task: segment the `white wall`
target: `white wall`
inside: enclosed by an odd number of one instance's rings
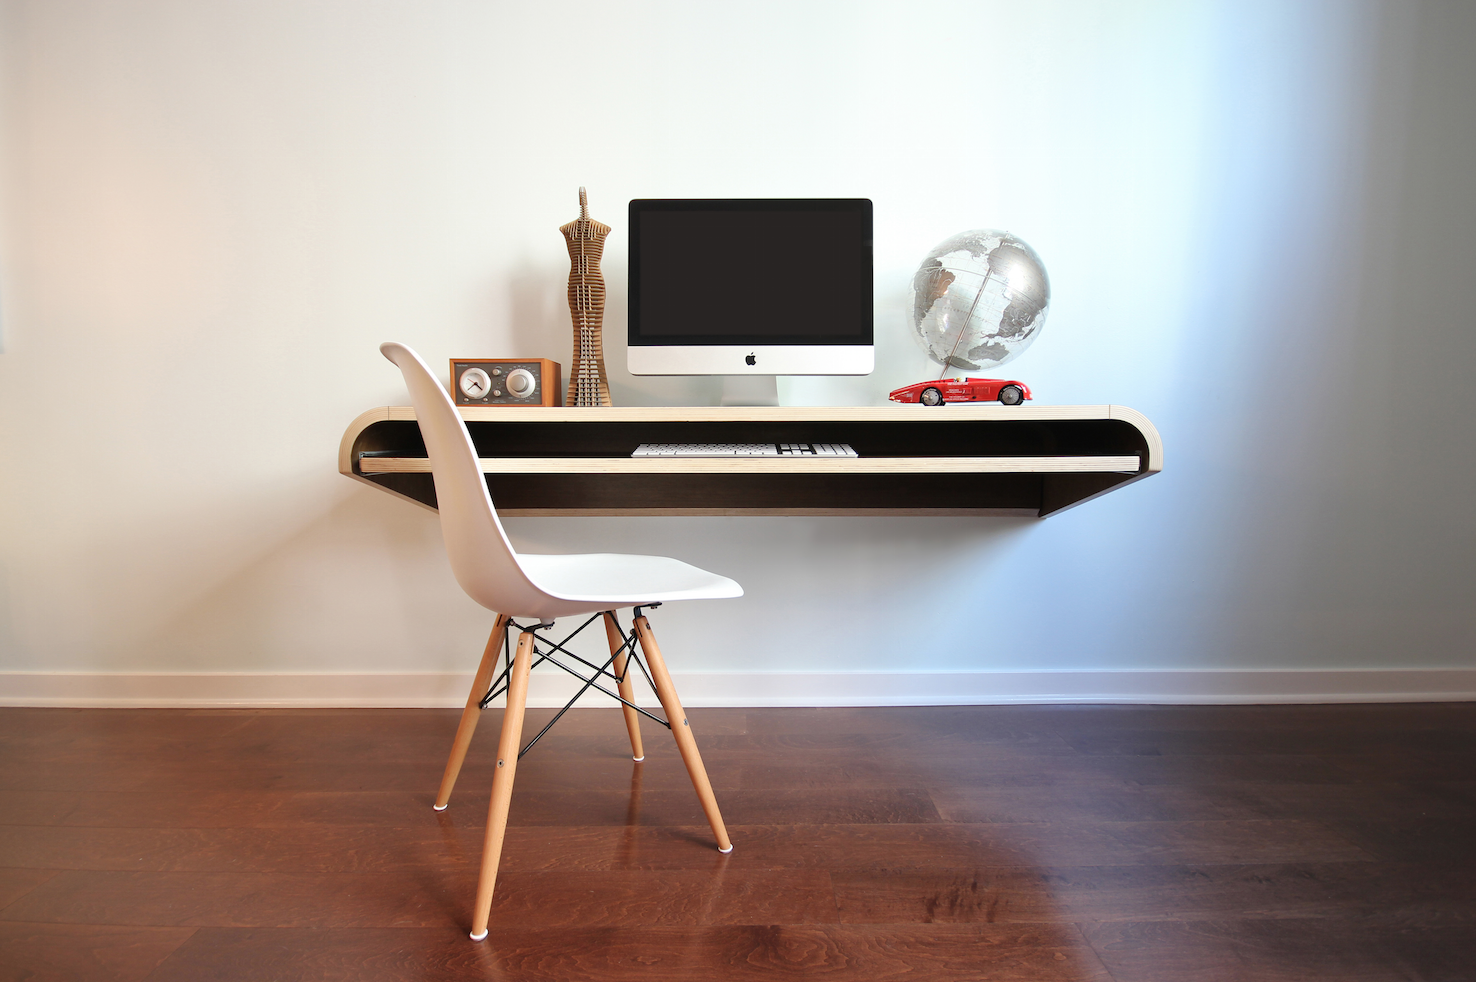
[[[967,671],[1005,669],[1473,668],[1476,519],[1471,515],[1476,196],[1476,8],[1460,4],[1219,2],[583,4],[7,0],[0,4],[0,221],[0,670],[42,672],[468,671],[491,619],[457,591],[431,515],[337,476],[333,457],[344,426],[365,407],[405,402],[401,382],[375,346],[402,339],[435,363],[453,355],[570,357],[560,225],[577,214],[576,187],[588,186],[593,215],[617,228],[608,251],[610,364],[622,365],[625,201],[636,196],[871,196],[876,211],[879,372],[865,380],[793,380],[793,403],[872,404],[929,369],[901,319],[907,276],[932,244],[966,227],[1008,227],[1035,245],[1051,272],[1055,303],[1041,340],[1012,368],[1045,403],[1126,403],[1154,419],[1168,447],[1164,474],[1044,522],[977,519],[582,519],[509,522],[527,549],[654,551],[736,576],[747,598],[661,612],[669,655],[685,671]],[[616,370],[618,404],[708,402],[710,383],[631,378]]]

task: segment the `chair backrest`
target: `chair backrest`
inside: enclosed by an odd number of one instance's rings
[[[502,614],[525,615],[545,605],[548,597],[533,584],[524,572],[498,518],[469,433],[451,399],[415,351],[402,344],[387,342],[380,346],[381,353],[402,371],[430,460],[444,540],[454,574],[464,591],[479,604]]]

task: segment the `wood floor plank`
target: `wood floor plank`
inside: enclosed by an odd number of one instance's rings
[[[965,923],[1025,921],[1112,921],[1129,912],[1133,921],[1181,919],[1355,917],[1402,912],[1410,918],[1439,917],[1442,911],[1465,910],[1476,906],[1476,879],[1469,870],[1444,866],[1353,862],[1312,864],[1029,867],[909,870],[856,870],[831,872],[842,922],[850,923]]]
[[[436,878],[414,873],[241,873],[65,871],[0,914],[0,921],[162,927],[457,927],[456,910],[474,890],[474,881],[466,875]]]
[[[719,803],[728,825],[916,824],[942,821],[931,797],[922,789],[865,788],[843,789],[822,796],[786,789],[754,790],[723,789]],[[514,798],[510,821],[517,825],[699,825],[705,819],[696,795],[689,789],[631,792],[549,792],[533,791]]]
[[[1476,801],[1465,801],[1432,788],[1400,782],[1351,784],[1248,784],[1233,789],[1235,800],[1246,809],[1264,817],[1336,822],[1355,817],[1360,821],[1401,822],[1428,820],[1464,821],[1476,825]]]
[[[1476,901],[1476,882],[1468,871],[1430,865],[1395,865],[1372,862],[1137,867],[1057,868],[1047,871],[1055,895],[1074,919],[1081,921],[1111,921],[1129,915],[1132,920],[1208,920],[1237,917],[1264,919],[1291,918],[1348,919],[1403,910],[1413,916],[1468,907]]]
[[[729,826],[736,848],[727,861],[741,868],[911,869],[937,867],[1156,864],[1279,862],[1294,858],[1320,862],[1365,861],[1372,858],[1357,846],[1318,823],[1252,821],[1237,822],[974,825],[952,824],[789,826]],[[531,828],[509,829],[509,841],[528,842],[527,855],[511,859],[514,863],[542,861],[544,868],[689,868],[706,862],[701,849],[709,848],[710,838],[700,826],[683,829]],[[548,843],[540,861],[532,843]]]
[[[1157,757],[1114,756],[1093,758],[1044,756],[1024,757],[1001,755],[988,757],[952,758],[894,756],[884,760],[826,761],[795,757],[782,760],[744,763],[736,787],[751,789],[783,787],[825,790],[841,787],[981,787],[1111,784],[1212,786],[1227,787],[1249,783],[1356,783],[1357,777],[1318,757],[1290,755],[1261,758],[1250,756]]]
[[[1405,982],[1419,978],[1396,951],[1355,923],[1322,919],[1295,920],[1238,918],[1221,920],[1115,921],[1085,925],[1083,931],[1116,982],[1372,982]]]
[[[1050,865],[1085,866],[1133,864],[1242,863],[1282,862],[1294,859],[1327,862],[1371,860],[1367,852],[1322,824],[1288,821],[1200,821],[1192,822],[1133,822],[1078,824],[960,824],[889,826],[754,826],[733,835],[744,845],[733,853],[734,863],[779,866],[811,863],[833,869],[850,869],[862,866],[899,869],[932,866]],[[948,863],[949,858],[966,858],[964,863]]]
[[[1020,725],[1045,725],[1055,732],[1131,730],[1233,730],[1292,733],[1309,731],[1389,734],[1392,740],[1398,733],[1444,730],[1476,734],[1476,721],[1467,702],[1436,702],[1432,703],[1398,703],[1206,706],[1117,705],[1113,706],[1071,705],[1047,705],[1004,707],[950,707],[962,715],[978,711],[997,721],[1013,720]]]
[[[975,823],[1111,822],[1134,821],[1184,821],[1286,817],[1266,814],[1252,798],[1221,787],[1093,782],[1031,786],[944,787],[932,789],[931,796],[943,821]]]
[[[151,926],[325,928],[464,928],[477,882],[472,870],[449,875],[420,871],[401,873],[207,873],[63,872],[0,913],[0,921]],[[492,924],[525,927],[569,927],[629,924],[691,926],[762,923],[803,924],[836,922],[838,917],[829,874],[823,871],[718,870],[714,872],[658,871],[551,873],[508,873],[500,877],[492,911]]]
[[[1354,922],[1360,936],[1379,945],[1412,977],[1427,982],[1462,982],[1472,977],[1476,956],[1476,906],[1469,906],[1463,910],[1448,910],[1435,917],[1424,911],[1411,918],[1401,911],[1385,914],[1372,914]]]
[[[113,745],[120,741],[137,740],[136,747],[155,746],[171,741],[186,742],[212,739],[241,729],[269,710],[231,709],[196,710],[40,708],[10,707],[0,714],[0,747],[8,754],[36,748],[48,753],[61,752],[70,747],[87,745],[91,749]]]
[[[258,823],[263,828],[297,828],[324,825],[360,825],[400,828],[414,828],[431,824],[480,827],[484,821],[490,792],[480,793],[472,789],[472,782],[464,779],[465,786],[456,793],[450,810],[437,814],[432,811],[436,798],[436,789],[427,780],[425,789],[417,793],[401,791],[369,792],[302,791],[289,794]]]
[[[1452,780],[1448,774],[1443,780],[1419,782],[1415,785],[1418,789],[1435,796],[1443,801],[1459,805],[1476,807],[1476,775],[1465,780]]]
[[[238,828],[101,828],[11,826],[0,839],[0,865],[52,869],[224,872],[239,871],[391,872],[436,867],[453,869],[474,863],[480,851],[480,831],[464,828],[395,829],[365,826],[276,829]]]
[[[1207,819],[1296,819],[1310,821],[1338,821],[1354,815],[1366,820],[1397,822],[1437,818],[1476,822],[1476,802],[1438,789],[1407,784],[1261,783],[1246,782],[1219,786],[1109,782],[1075,782],[1033,787],[1025,786],[945,787],[931,792],[940,815],[945,821],[976,822],[1121,821],[1181,821]]]
[[[61,764],[19,761],[14,758],[0,760],[0,792],[82,792],[167,793],[190,787],[202,794],[238,791],[341,791],[420,790],[427,782],[428,762],[381,762],[370,758],[352,767],[330,762],[235,762],[227,758],[178,760],[144,757],[123,761],[102,759]],[[468,762],[464,774],[481,773],[490,784],[491,772],[484,764]]]
[[[804,708],[796,707],[749,709],[746,733],[769,739],[821,740],[824,734],[837,734],[854,738],[872,736],[884,742],[900,738],[914,740],[913,746],[922,746],[934,738],[962,739],[977,745],[1017,746],[1028,749],[1038,746],[1050,753],[1069,748],[1063,740],[1064,725],[1078,707],[1024,706],[934,706],[921,713],[917,707],[844,707]]]
[[[0,922],[0,982],[141,982],[162,962],[192,936],[193,929],[13,923]]]
[[[691,781],[673,746],[652,746],[662,735],[646,739],[646,761],[639,765],[631,761],[628,742],[623,754],[613,758],[598,758],[580,754],[543,754],[541,744],[520,761],[517,776],[517,787],[523,791],[569,791],[592,790],[627,791],[637,779],[645,790],[691,790]],[[720,761],[706,762],[713,787],[717,790],[739,787],[742,765],[736,762]],[[491,771],[480,757],[477,770],[487,775],[476,787],[491,787]]]
[[[1040,733],[954,732],[850,732],[843,728],[828,728],[823,731],[795,733],[761,731],[735,735],[702,736],[703,753],[726,757],[743,757],[765,761],[794,756],[817,760],[840,759],[884,760],[898,754],[914,757],[934,756],[960,758],[1007,756],[1030,758],[1041,756],[1073,756],[1078,753],[1062,738]]]
[[[1412,816],[1404,820],[1384,821],[1341,820],[1327,824],[1377,858],[1394,863],[1436,863],[1457,864],[1470,869],[1476,876],[1476,824],[1468,815],[1459,818]]]
[[[831,875],[841,922],[851,924],[969,924],[1074,922],[1073,914],[1058,897],[1048,874],[1036,868],[1024,866],[963,869],[870,869],[836,870]]]
[[[1464,729],[1402,729],[1373,728],[1364,730],[1338,728],[1334,733],[1323,727],[1306,726],[1291,730],[1284,727],[1231,729],[1208,727],[1164,729],[1101,729],[1077,730],[1063,735],[1063,743],[1082,755],[1172,756],[1239,755],[1277,756],[1282,755],[1384,756],[1392,744],[1419,756],[1471,753],[1474,734]]]
[[[284,791],[187,793],[101,792],[33,792],[0,796],[0,825],[41,825],[133,828],[288,827],[300,825],[371,825],[385,827],[410,827],[433,824],[434,784],[427,779],[423,792]],[[723,791],[721,804],[729,821],[746,824],[850,824],[940,821],[930,796],[921,789],[872,789],[840,789],[824,796],[792,791]],[[514,825],[688,825],[705,821],[692,787],[648,790],[638,781],[623,790],[550,791],[518,789],[510,817]],[[490,791],[466,779],[456,793],[445,819],[478,822],[484,819]]]
[[[370,931],[237,930],[203,929],[159,968],[150,982],[192,982],[229,973],[257,978],[403,982],[409,978],[429,982],[475,978],[532,982],[598,979],[602,982],[687,982],[701,978],[730,981],[821,978],[835,982],[911,982],[918,979],[981,979],[1041,982],[1112,982],[1096,957],[1072,925],[1044,925],[1033,928],[941,925],[926,927],[760,926],[695,928],[609,928],[550,930],[494,929],[486,942],[474,945],[457,932],[428,930]]]
[[[56,875],[56,870],[16,868],[0,868],[0,913],[20,898]]]
[[[829,872],[813,870],[742,870],[717,867],[710,871],[646,871],[578,873],[511,873],[499,880],[498,894],[494,898],[490,923],[501,928],[568,928],[616,926],[671,926],[688,927],[747,924],[825,924],[839,921]],[[458,922],[465,917],[464,904],[458,904]]]
[[[1462,752],[1434,752],[1406,753],[1395,751],[1356,754],[1340,753],[1325,753],[1320,755],[1323,760],[1345,772],[1355,781],[1374,783],[1436,781],[1449,779],[1453,776],[1476,774],[1476,738],[1466,738],[1471,745]]]
[[[1361,848],[1318,822],[1272,821],[1163,822],[1074,824],[956,824],[729,826],[736,848],[730,861],[741,868],[912,868],[923,866],[1093,865],[1360,861],[1373,858]],[[481,832],[478,826],[449,823],[406,830],[368,826],[318,826],[308,829],[122,829],[11,827],[0,843],[0,865],[52,869],[226,872],[230,871],[393,872],[428,866],[453,869],[478,862]],[[509,826],[503,864],[506,869],[689,869],[709,867],[710,831],[702,827],[609,827]]]
[[[292,792],[261,792],[223,791],[201,793],[177,791],[163,792],[35,791],[0,795],[0,825],[34,825],[116,827],[194,827],[259,825],[268,822],[272,813],[292,797]]]
[[[317,761],[268,763],[257,761],[147,759],[148,767],[139,767],[140,758],[124,762],[100,760],[63,765],[0,759],[0,792],[72,792],[171,793],[188,786],[202,794],[239,791],[421,791],[429,784],[433,791],[445,761],[443,753],[438,760],[419,762],[384,762],[371,757],[356,765]],[[518,768],[518,787],[531,789],[576,790],[583,788],[617,790],[629,787],[632,764],[627,745],[624,755],[601,758],[583,756],[572,759],[539,754],[541,745]],[[690,788],[690,780],[676,755],[649,751],[644,780],[646,788]],[[495,754],[469,755],[458,784],[490,788]],[[714,759],[707,767],[714,788],[739,787],[744,764]]]

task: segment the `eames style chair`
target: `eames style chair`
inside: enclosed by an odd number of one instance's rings
[[[454,574],[466,594],[498,614],[456,734],[434,808],[446,808],[482,709],[503,692],[507,694],[471,933],[472,940],[485,939],[517,762],[548,727],[520,750],[530,667],[547,660],[584,681],[584,688],[554,718],[554,723],[589,687],[597,688],[621,702],[635,760],[644,759],[638,716],[644,715],[670,728],[721,852],[731,852],[732,846],[688,722],[643,609],[674,601],[740,597],[744,591],[735,581],[670,558],[640,555],[532,555],[515,552],[497,516],[470,434],[446,392],[414,350],[397,343],[385,343],[379,350],[403,372],[429,458],[445,544]],[[598,618],[603,620],[611,656],[601,667],[582,659],[563,645]],[[656,693],[667,718],[663,720],[635,705],[629,669],[638,666]],[[591,615],[574,633],[558,642],[539,634],[565,615]],[[633,630],[627,636],[615,612],[633,607]],[[511,652],[509,627],[518,631],[515,653]],[[581,666],[583,672],[558,659],[556,652]],[[600,684],[602,678],[615,682],[617,692]],[[498,675],[499,655],[507,664]]]

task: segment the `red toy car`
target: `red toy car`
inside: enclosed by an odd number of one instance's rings
[[[931,407],[953,402],[997,401],[1005,405],[1017,405],[1032,398],[1029,388],[1023,382],[1012,380],[961,377],[954,379],[943,379],[921,382],[891,391],[889,400],[905,403],[921,403]]]

